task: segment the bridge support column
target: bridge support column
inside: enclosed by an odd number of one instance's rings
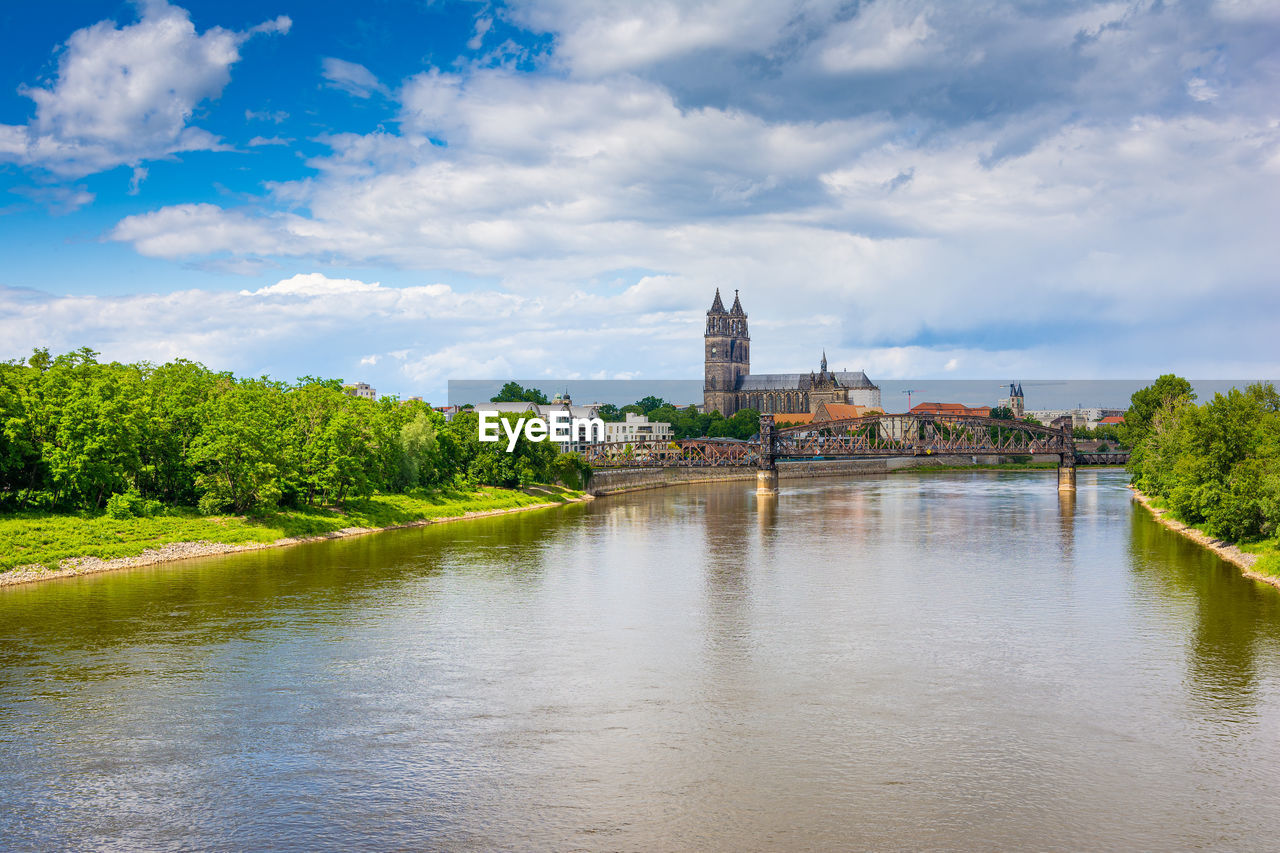
[[[1076,489],[1076,470],[1074,465],[1067,466],[1060,464],[1058,471],[1058,491],[1061,493],[1075,493]]]
[[[775,438],[773,418],[771,414],[761,414],[758,444],[759,459],[757,473],[757,487],[756,494],[758,498],[769,498],[776,497],[778,493],[778,470],[775,463],[774,446]]]

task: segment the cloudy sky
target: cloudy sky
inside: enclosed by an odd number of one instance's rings
[[[117,360],[191,358],[244,375],[332,375],[442,402],[449,377],[692,378],[700,375],[702,321],[715,287],[740,290],[751,319],[756,372],[809,369],[824,346],[834,364],[883,378],[1144,377],[1171,370],[1195,377],[1280,377],[1280,0],[1180,2],[846,2],[803,0],[417,2],[302,0],[5,3],[0,100],[0,360],[88,345]]]

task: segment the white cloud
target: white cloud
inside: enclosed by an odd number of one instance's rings
[[[350,279],[332,279],[320,273],[297,274],[288,279],[282,280],[273,285],[253,291],[242,290],[241,295],[265,296],[270,295],[308,296],[329,296],[372,292],[380,289],[380,283],[371,283]]]
[[[278,253],[282,247],[280,233],[274,233],[266,222],[220,208],[211,204],[183,204],[163,208],[152,213],[127,217],[115,226],[110,235],[113,239],[132,242],[137,250],[144,255],[173,258],[189,255],[208,255],[231,252],[244,256]]]
[[[1204,78],[1194,77],[1187,82],[1187,91],[1191,98],[1197,101],[1203,102],[1212,101],[1218,98],[1218,93]]]
[[[982,325],[1129,323],[1158,299],[1163,309],[1186,312],[1213,293],[1223,304],[1255,302],[1270,285],[1261,271],[1280,263],[1268,231],[1277,178],[1259,176],[1280,150],[1280,129],[1250,117],[1137,116],[1125,124],[1061,123],[1022,152],[992,159],[992,136],[969,128],[914,142],[880,118],[816,123],[770,122],[733,110],[682,110],[662,87],[630,77],[597,83],[483,71],[469,75],[422,74],[403,85],[403,134],[345,135],[328,140],[334,154],[312,161],[318,177],[274,186],[274,206],[308,210],[308,215],[187,204],[124,219],[111,235],[149,255],[176,259],[324,257],[495,277],[510,291],[587,303],[622,270],[634,270],[612,304],[620,311],[690,310],[715,284],[744,288],[770,316],[833,318],[826,339],[888,346],[924,334],[951,338]]]
[[[356,317],[455,319],[459,325],[422,346],[388,342],[379,371],[410,367],[419,381],[501,364],[531,376],[535,352],[562,375],[628,372],[639,358],[647,375],[697,375],[696,351],[685,347],[713,286],[741,287],[752,318],[759,369],[800,369],[821,344],[882,375],[989,370],[992,374],[1100,370],[1141,374],[1187,358],[1188,317],[1204,318],[1200,352],[1230,351],[1242,337],[1223,317],[1247,315],[1258,341],[1275,337],[1273,276],[1280,254],[1271,233],[1280,182],[1280,131],[1269,105],[1275,65],[1236,58],[1267,55],[1259,24],[1215,23],[1187,7],[1101,2],[1030,15],[1008,6],[974,8],[903,2],[778,4],[736,2],[572,4],[535,0],[501,13],[556,35],[552,74],[469,67],[457,74],[431,70],[398,83],[399,130],[322,136],[331,153],[308,161],[312,176],[269,184],[267,194],[242,206],[176,205],[123,219],[109,235],[148,256],[260,271],[264,263],[444,270],[445,281],[492,281],[483,292],[442,285],[398,288],[301,275],[243,294],[317,323],[338,305]],[[332,60],[327,77],[361,97],[388,90],[364,67]],[[523,348],[523,357],[494,353],[499,340]],[[1275,359],[1253,346],[1252,363],[1271,366]],[[543,339],[552,329],[565,340],[554,348]]]
[[[703,321],[710,290],[703,280],[670,280],[661,286],[684,289],[686,308],[637,306],[636,293],[582,294],[559,300],[525,297],[494,288],[466,292],[438,283],[396,288],[309,272],[249,291],[197,290],[105,296],[59,296],[0,288],[0,358],[20,357],[39,345],[61,353],[89,344],[109,359],[162,361],[180,357],[198,360],[215,369],[287,379],[306,374],[366,380],[384,392],[444,401],[447,379],[592,376],[638,378],[697,378],[701,369]],[[1083,349],[1076,341],[1043,339],[1032,345],[870,345],[841,342],[847,321],[838,314],[787,312],[794,293],[752,289],[742,294],[752,322],[753,368],[760,372],[813,368],[824,346],[834,366],[866,370],[875,379],[939,376],[1063,375],[1065,364],[1076,378],[1113,375],[1143,376],[1166,370],[1222,376],[1280,372],[1267,332],[1273,321],[1267,316],[1202,315],[1198,337],[1179,341],[1172,359],[1153,355],[1164,332],[1137,324],[1127,334],[1142,347],[1139,359],[1110,340]]]
[[[129,186],[127,193],[130,195],[137,195],[141,189],[141,185],[147,178],[149,171],[146,167],[137,166],[133,168]]]
[[[493,22],[492,17],[486,16],[481,16],[476,19],[473,37],[467,41],[468,48],[472,50],[479,50],[483,43],[485,36],[492,26]]]
[[[69,186],[18,187],[10,190],[46,208],[52,215],[57,216],[69,214],[94,201],[95,195],[82,185]]]
[[[513,4],[508,13],[519,24],[557,35],[554,62],[576,74],[593,77],[634,70],[701,51],[727,48],[764,51],[796,30],[812,22],[828,19],[841,5],[833,0],[811,0],[795,3],[763,3],[752,0],[705,0],[691,3],[665,0],[643,3],[614,0],[584,4],[567,0],[525,0]]]
[[[283,33],[289,30],[290,19],[281,17],[242,33],[214,27],[199,35],[185,10],[155,0],[144,5],[139,22],[121,27],[107,20],[72,33],[59,57],[56,79],[46,86],[23,86],[20,93],[36,102],[35,118],[27,125],[0,125],[0,158],[67,176],[78,176],[191,150],[214,150],[223,146],[213,134],[188,124],[198,103],[218,96],[230,78],[230,68],[239,58],[239,46],[254,33]]]
[[[293,140],[291,139],[277,136],[273,137],[253,136],[247,144],[251,147],[274,146],[287,146],[291,144]]]
[[[246,120],[252,120],[269,122],[279,124],[289,118],[289,113],[280,109],[275,111],[267,110],[256,111],[250,110],[245,110],[245,116]]]
[[[362,99],[368,98],[375,94],[388,95],[388,91],[371,71],[363,65],[327,56],[322,62],[322,75],[330,86]]]
[[[926,42],[933,33],[924,12],[905,16],[892,4],[883,0],[862,7],[854,18],[831,28],[817,48],[822,66],[831,72],[851,72],[884,71],[906,67],[919,62],[930,54]]]

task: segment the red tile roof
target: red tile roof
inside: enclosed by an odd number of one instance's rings
[[[923,402],[911,408],[911,413],[930,414],[945,414],[990,417],[990,407],[969,407],[962,404],[952,403]]]

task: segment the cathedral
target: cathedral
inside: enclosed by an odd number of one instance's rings
[[[727,417],[746,407],[769,414],[815,412],[822,403],[851,404],[870,407],[880,407],[880,390],[863,372],[829,371],[824,352],[818,371],[808,373],[751,375],[750,368],[748,322],[736,291],[732,309],[725,310],[718,288],[713,303],[708,313],[704,343],[704,411],[718,411]]]

